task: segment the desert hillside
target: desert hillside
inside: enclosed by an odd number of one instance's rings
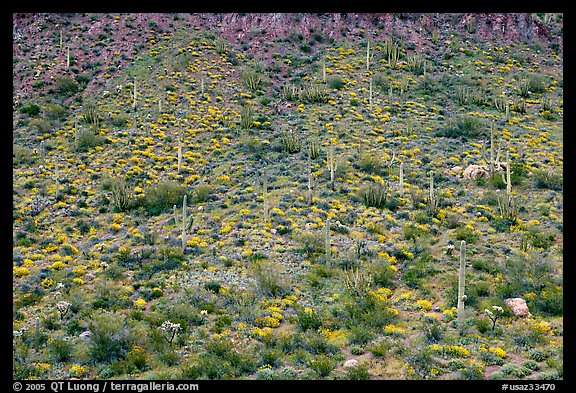
[[[550,13],[486,14],[460,13],[320,14],[46,13],[13,15],[13,379],[422,380],[563,380],[563,15]]]

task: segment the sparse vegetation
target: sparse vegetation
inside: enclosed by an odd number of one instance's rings
[[[13,353],[14,380],[310,379],[333,380],[505,379],[542,380],[563,379],[563,14],[479,14],[461,13],[333,14],[119,13],[13,14]],[[523,298],[530,314],[516,317],[523,303],[512,298]]]

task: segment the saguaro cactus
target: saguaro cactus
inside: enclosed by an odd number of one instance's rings
[[[182,252],[184,252],[186,248],[187,242],[187,232],[191,229],[193,222],[193,216],[187,212],[187,195],[184,195],[183,199],[182,216],[181,226],[182,238]],[[174,220],[177,227],[179,225],[179,221],[177,215],[177,208],[174,204]]]
[[[54,170],[55,190],[55,200],[58,201],[60,195],[59,191],[60,181],[60,177],[58,163],[57,158],[55,158],[54,163]]]
[[[402,161],[400,164],[399,183],[399,189],[400,197],[404,197],[404,164]]]
[[[326,222],[325,242],[326,254],[326,263],[330,265],[332,268],[331,251],[330,228],[330,219],[327,219]]]
[[[310,150],[307,159],[307,168],[308,186],[307,184],[308,190],[308,205],[312,205],[313,201],[313,178],[311,166],[311,157],[312,153]]]
[[[372,82],[372,78],[370,78],[369,83],[369,109],[372,110],[372,101],[373,93]]]
[[[466,243],[463,239],[460,246],[460,264],[459,273],[458,288],[457,319],[457,323],[461,335],[464,331],[465,317],[464,312],[466,296],[465,293],[465,283]]]
[[[182,131],[180,128],[178,135],[178,147],[177,154],[178,164],[178,168],[177,170],[179,175],[181,173],[182,165]]]
[[[38,352],[39,351],[41,343],[41,337],[40,322],[40,318],[36,316],[35,320],[34,335],[34,342],[35,348]]]
[[[265,171],[264,173],[263,186],[263,203],[264,219],[265,225],[268,221],[268,213],[269,213],[267,189],[267,175]]]
[[[133,109],[136,110],[137,102],[137,83],[136,79],[134,79],[133,88],[133,92],[132,96],[133,100]]]
[[[366,60],[366,70],[369,71],[370,57],[370,42],[368,39],[367,43]]]
[[[438,200],[436,194],[434,190],[434,175],[432,171],[430,171],[430,189],[429,193],[428,206],[427,205],[429,215],[432,216],[435,214],[438,206]]]
[[[331,139],[330,141],[330,145],[328,153],[328,165],[330,172],[331,189],[335,191],[335,172],[337,168],[337,165],[334,156],[334,147]]]

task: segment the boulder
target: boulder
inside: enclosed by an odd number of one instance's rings
[[[93,335],[94,334],[90,331],[85,331],[79,335],[79,338],[83,340],[87,340],[91,338]]]
[[[530,317],[531,315],[525,300],[521,298],[510,298],[503,301],[511,310],[514,315],[520,317]]]
[[[354,359],[349,359],[345,361],[343,366],[346,368],[353,367],[357,365],[358,364],[358,360]]]
[[[490,176],[488,169],[486,166],[475,165],[473,164],[474,165],[470,165],[464,170],[463,175],[464,179],[476,179],[480,177],[489,178]]]
[[[447,175],[451,175],[457,177],[455,178],[460,178],[461,173],[463,170],[464,169],[460,166],[453,166],[455,167],[445,169],[443,173],[443,174]]]

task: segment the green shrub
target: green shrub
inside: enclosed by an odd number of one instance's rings
[[[84,129],[79,131],[79,135],[77,141],[76,147],[76,151],[81,152],[87,152],[90,148],[103,145],[105,141],[105,137],[100,135],[96,135],[92,130],[88,129]]]
[[[519,366],[513,363],[507,363],[501,367],[500,372],[509,377],[516,378],[522,378],[530,374],[531,372],[532,371],[522,366]]]
[[[181,208],[184,194],[187,192],[177,181],[163,181],[147,188],[144,192],[145,196],[143,204],[147,211],[152,215],[156,215],[173,210],[174,205]]]
[[[301,307],[296,307],[297,324],[303,332],[309,329],[313,331],[317,330],[318,328],[322,326],[322,321],[320,317],[317,312],[313,309]]]
[[[330,87],[334,89],[339,90],[343,88],[345,84],[341,77],[337,76],[331,76],[327,78],[327,82]]]
[[[60,362],[65,362],[71,359],[72,355],[73,347],[72,343],[64,337],[57,336],[48,340],[48,349],[55,361]]]
[[[474,116],[470,115],[462,115],[450,120],[449,120],[447,125],[442,129],[436,130],[435,135],[441,137],[456,138],[460,137],[465,138],[477,138],[481,136],[485,133],[485,127],[481,120]]]
[[[547,359],[550,355],[546,350],[539,348],[535,348],[529,351],[529,355],[530,359],[535,361],[537,362],[541,362]]]
[[[31,120],[28,124],[30,128],[42,133],[52,130],[53,128],[50,122],[42,118],[36,118]]]
[[[204,289],[205,289],[214,293],[219,293],[220,289],[222,285],[220,282],[215,281],[211,280],[212,281],[209,281],[204,284]]]
[[[325,251],[324,235],[320,232],[313,232],[303,231],[293,236],[293,238],[298,245],[297,251],[305,255],[310,259],[315,257],[319,254]]]
[[[70,96],[78,92],[79,88],[78,82],[73,78],[69,76],[56,76],[54,79],[54,86],[57,93],[66,96]]]
[[[274,261],[266,260],[258,260],[250,263],[249,268],[250,275],[256,280],[257,290],[262,294],[268,296],[276,296],[289,293],[289,288],[284,281],[282,270],[282,265]]]
[[[348,380],[370,380],[371,376],[369,372],[368,367],[366,364],[359,363],[357,365],[350,367],[347,369],[345,378]]]
[[[563,316],[563,287],[560,285],[555,285],[551,282],[541,290],[538,296],[529,302],[529,306],[530,308],[549,315],[558,316]]]
[[[490,330],[492,325],[491,321],[487,318],[477,318],[475,321],[475,325],[478,331],[482,334],[483,334]]]
[[[455,229],[455,236],[457,240],[464,240],[468,244],[474,243],[479,237],[479,233],[475,230],[465,226],[463,226]]]
[[[54,103],[47,103],[44,109],[48,118],[52,120],[61,120],[65,118],[67,114],[67,112],[65,108],[61,105]]]
[[[534,171],[532,176],[533,180],[533,184],[535,188],[540,189],[548,189],[557,191],[561,191],[563,188],[563,179],[562,174],[557,174],[549,171],[539,170],[538,171]]]
[[[336,366],[336,362],[332,359],[326,356],[320,355],[311,359],[308,364],[310,368],[316,372],[320,378],[324,378],[328,376]]]
[[[128,115],[124,113],[121,113],[112,118],[112,124],[117,127],[123,127],[127,125],[129,123],[130,119],[129,115]]]
[[[384,162],[380,157],[367,154],[363,154],[360,158],[354,165],[357,169],[363,172],[369,174],[381,175],[384,169]]]
[[[29,103],[19,107],[19,112],[25,114],[32,116],[37,116],[40,112],[40,107],[38,104],[34,103]]]
[[[262,84],[262,80],[260,72],[253,70],[246,70],[241,73],[240,78],[245,87],[249,90],[253,92],[259,90]]]
[[[209,201],[211,199],[213,191],[212,187],[206,184],[199,184],[194,188],[193,193],[192,202],[196,203],[200,203]]]
[[[92,360],[99,363],[111,363],[116,360],[120,360],[125,358],[127,353],[132,347],[133,338],[127,326],[126,317],[121,314],[105,312],[94,313],[89,322],[89,329],[93,334],[90,340],[89,351],[89,355]]]

